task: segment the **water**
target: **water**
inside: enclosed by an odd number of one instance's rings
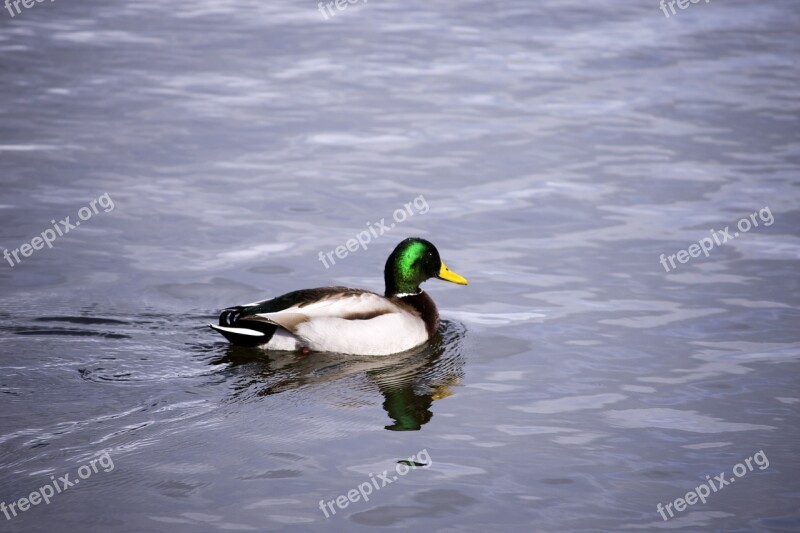
[[[655,0],[620,3],[575,1],[431,2],[376,0],[351,6],[326,21],[313,1],[58,2],[0,15],[0,250],[18,248],[94,201],[98,212],[51,244],[0,268],[0,502],[14,502],[65,474],[77,480],[79,468],[106,452],[105,466],[76,485],[2,523],[2,531],[137,532],[410,529],[436,531],[625,531],[629,530],[800,531],[797,443],[800,439],[798,289],[800,168],[798,3],[728,1],[694,4],[666,19]],[[452,269],[470,280],[468,287],[428,281],[445,323],[433,344],[401,357],[272,357],[230,345],[205,326],[222,308],[299,288],[339,284],[382,290],[382,263],[397,241],[415,234],[432,240]],[[769,461],[665,522],[656,510],[762,451]],[[658,261],[736,223],[754,212],[760,225],[666,272]],[[422,465],[327,518],[319,505],[399,468],[410,458]],[[318,258],[382,219],[396,226],[327,269]],[[421,196],[428,207],[397,223],[394,212]]]

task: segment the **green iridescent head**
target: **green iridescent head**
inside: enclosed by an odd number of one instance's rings
[[[389,296],[413,294],[420,292],[420,284],[433,277],[463,285],[467,285],[467,280],[449,270],[441,259],[438,251],[434,245],[428,241],[420,238],[408,238],[399,243],[387,260],[384,273],[386,288],[385,295]]]

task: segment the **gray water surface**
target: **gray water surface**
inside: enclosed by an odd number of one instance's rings
[[[370,531],[800,531],[799,259],[800,139],[800,4],[789,0],[701,2],[666,18],[657,1],[601,2],[562,0],[483,2],[369,0],[324,19],[314,1],[196,0],[189,2],[59,0],[0,15],[0,251],[17,249],[95,201],[96,212],[48,246],[0,263],[0,502],[10,504],[101,456],[114,461],[67,490],[0,523],[0,532]],[[267,355],[258,350],[233,347],[205,326],[224,308],[301,288],[337,284],[383,291],[382,264],[397,242],[410,235],[434,241],[449,267],[470,280],[466,288],[431,279],[424,287],[441,308],[441,332],[428,346],[394,357]],[[761,452],[768,461],[665,522],[656,509]],[[411,457],[431,459],[327,518],[320,507],[388,471],[393,476]],[[328,268],[318,259],[383,220],[389,230]],[[706,256],[677,255],[715,233],[720,240]],[[741,218],[760,224],[732,236]]]

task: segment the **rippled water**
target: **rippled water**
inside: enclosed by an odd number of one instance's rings
[[[0,262],[0,502],[12,503],[107,451],[115,466],[8,520],[0,514],[3,531],[157,532],[404,529],[438,531],[800,530],[798,332],[800,45],[800,5],[790,1],[697,3],[667,19],[655,0],[618,3],[568,0],[481,2],[370,0],[324,19],[313,1],[111,2],[58,0],[0,16],[0,250],[18,248],[106,193],[114,204],[14,265]],[[412,234],[433,240],[450,267],[471,280],[467,288],[431,281],[426,286],[444,317],[441,334],[428,346],[396,358],[267,356],[257,350],[232,347],[205,326],[221,308],[304,287],[339,284],[382,290],[382,264],[396,242]],[[763,450],[770,462],[665,522],[655,510]],[[431,460],[327,519],[319,507],[424,450]],[[753,214],[760,225],[666,272],[659,261]],[[383,219],[395,227],[327,270],[317,258]],[[397,223],[394,212],[421,195],[428,207]]]

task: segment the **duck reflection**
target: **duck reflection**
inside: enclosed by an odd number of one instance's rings
[[[349,387],[355,379],[359,389],[378,390],[384,398],[382,405],[392,422],[384,428],[393,431],[417,431],[433,417],[432,406],[434,401],[452,395],[452,388],[461,384],[464,372],[464,359],[462,353],[462,343],[466,330],[462,324],[442,320],[439,333],[422,347],[395,356],[354,356],[330,353],[314,353],[306,356],[293,353],[270,353],[258,349],[228,345],[223,356],[213,361],[212,365],[225,363],[240,376],[234,385],[234,397],[238,400],[261,396],[273,395],[305,387],[318,387],[335,382]]]

